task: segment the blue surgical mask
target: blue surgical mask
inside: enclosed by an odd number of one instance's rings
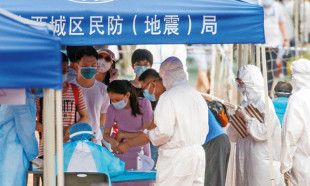
[[[112,102],[112,106],[113,105],[115,109],[120,110],[125,108],[127,104],[127,101],[126,103],[123,99],[122,101],[115,103]]]
[[[97,72],[97,67],[81,67],[81,72],[82,76],[86,79],[92,79],[95,75]]]
[[[156,101],[155,94],[154,95],[155,92],[155,88],[157,87],[154,87],[154,90],[152,94],[149,93],[149,91],[150,83],[148,87],[146,90],[144,90],[143,94],[145,98],[151,101]]]
[[[139,77],[140,77],[143,72],[149,69],[150,69],[150,67],[142,66],[135,66],[134,69],[135,74]]]

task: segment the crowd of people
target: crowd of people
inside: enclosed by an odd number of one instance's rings
[[[102,172],[110,177],[122,174],[126,170],[142,170],[144,161],[153,162],[151,169],[157,169],[156,185],[191,185],[224,186],[225,182],[230,154],[231,142],[237,143],[236,164],[237,186],[254,186],[271,185],[266,118],[263,122],[251,116],[243,109],[252,104],[264,117],[266,112],[264,104],[268,104],[270,115],[270,126],[272,141],[274,179],[275,185],[279,186],[289,182],[293,185],[304,186],[310,185],[310,122],[307,115],[310,111],[310,101],[308,96],[310,92],[310,60],[301,59],[292,63],[292,85],[286,82],[279,82],[274,89],[275,99],[266,103],[264,97],[264,81],[260,69],[252,65],[243,66],[238,70],[236,84],[243,97],[243,101],[236,111],[236,115],[242,119],[245,124],[247,136],[243,138],[231,124],[226,128],[229,118],[229,114],[225,106],[220,103],[207,102],[197,90],[189,84],[184,64],[178,57],[171,56],[162,61],[159,70],[153,68],[153,55],[148,49],[136,49],[132,55],[131,60],[135,75],[134,80],[119,80],[115,56],[112,51],[105,49],[98,51],[93,46],[67,46],[67,54],[62,53],[63,85],[62,102],[64,145],[64,172]],[[25,185],[29,161],[42,168],[44,141],[42,132],[44,127],[42,89],[28,89],[27,94],[27,104],[20,106],[0,105],[0,166],[0,185]],[[154,185],[151,183],[113,183],[113,185]],[[35,136],[35,129],[39,132],[39,146]]]

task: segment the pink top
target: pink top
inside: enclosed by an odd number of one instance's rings
[[[131,113],[131,109],[123,109],[119,110],[114,108],[112,104],[108,107],[105,126],[107,128],[112,128],[116,120],[119,132],[143,132],[143,123],[147,122],[153,119],[153,113],[150,101],[144,98],[138,98],[139,103],[140,107],[141,115],[137,114],[135,117]],[[149,143],[139,147],[133,147],[129,149],[129,151],[124,154],[115,154],[115,156],[125,162],[125,169],[132,169],[137,170],[137,152],[140,152],[142,146],[144,149],[144,154],[150,157],[150,147]],[[148,184],[141,184],[144,185],[150,185]],[[132,184],[136,186],[138,184]]]
[[[150,101],[144,98],[138,98],[139,103],[140,107],[140,112],[141,110],[142,115],[136,114],[138,115],[134,116],[131,113],[131,109],[123,109],[119,110],[115,109],[113,105],[112,104],[108,107],[105,125],[105,127],[110,128],[114,127],[113,126],[115,120],[116,121],[118,126],[119,132],[143,132],[143,123],[147,122],[153,119],[153,112],[152,110]]]

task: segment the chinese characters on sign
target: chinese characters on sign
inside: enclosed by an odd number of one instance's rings
[[[89,35],[99,34],[100,35],[121,35],[123,32],[123,24],[125,24],[124,18],[119,15],[113,16],[107,16],[106,18],[102,16],[90,16],[88,21],[86,17],[68,17],[61,15],[57,17],[55,16],[48,17],[46,16],[32,16],[31,19],[40,22],[47,22],[54,25],[55,32],[57,36],[76,35],[85,35],[86,33]],[[145,16],[144,20],[145,28],[143,32],[139,34],[161,35],[167,35],[167,36],[180,34],[180,27],[181,20],[179,15],[164,15],[161,20],[157,14],[152,16]],[[216,16],[204,15],[201,19],[201,31],[198,31],[203,35],[208,33],[213,35],[217,34],[217,21]],[[190,35],[192,30],[192,22],[191,17],[192,16],[188,15],[188,20],[182,24],[188,24],[188,35]],[[136,28],[135,28],[138,15],[136,15],[132,18],[133,22],[133,33],[137,36]]]

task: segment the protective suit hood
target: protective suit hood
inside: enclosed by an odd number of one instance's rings
[[[310,60],[304,59],[300,59],[298,60],[293,62],[291,66],[292,73],[292,77],[293,93],[294,93],[304,88],[310,88]]]
[[[257,67],[253,65],[245,65],[240,68],[237,73],[237,78],[238,78],[244,82],[245,87],[241,90],[239,89],[242,94],[243,94],[244,100],[245,101],[249,101],[259,99],[263,96],[264,90],[264,81],[261,72],[258,67]]]
[[[160,75],[163,80],[163,84],[164,86],[167,90],[178,84],[182,84],[187,83],[187,77],[183,67],[183,65],[179,58],[175,57],[172,56],[163,61],[163,62],[160,67]]]

